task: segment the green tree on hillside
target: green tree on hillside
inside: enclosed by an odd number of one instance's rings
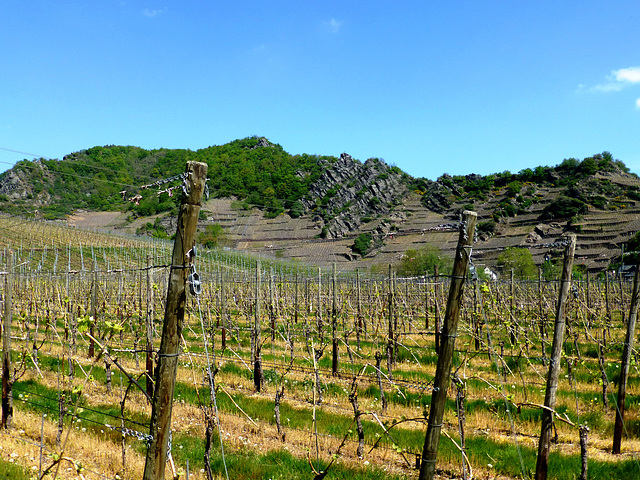
[[[401,276],[418,276],[431,274],[435,274],[435,266],[438,266],[439,273],[446,274],[450,272],[452,265],[451,259],[444,257],[441,251],[436,247],[432,245],[425,245],[418,249],[408,249],[405,253],[396,269],[397,274]]]
[[[499,255],[497,262],[501,268],[504,275],[510,274],[511,269],[514,271],[514,276],[519,279],[532,279],[537,277],[537,268],[533,260],[532,255],[528,248],[510,247]]]
[[[363,233],[358,236],[351,247],[351,249],[353,252],[363,256],[367,254],[371,247],[373,238],[371,233]]]
[[[222,225],[216,223],[216,224],[206,226],[204,232],[200,232],[198,239],[200,243],[204,246],[208,248],[222,247],[225,243],[226,239],[226,234]]]

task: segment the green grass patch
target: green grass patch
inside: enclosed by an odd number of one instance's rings
[[[23,480],[29,480],[32,478],[27,470],[21,466],[3,459],[0,459],[0,479]]]
[[[237,480],[252,480],[256,479],[271,480],[306,480],[314,476],[307,459],[298,459],[284,449],[270,451],[264,454],[247,451],[227,451],[224,460],[230,478]],[[404,477],[390,475],[380,469],[362,468],[348,468],[338,462],[333,464],[330,468],[327,478],[348,478],[352,480],[374,480],[399,479]],[[178,463],[183,464],[189,459],[190,468],[204,468],[204,441],[193,442],[185,438],[180,437],[177,441],[178,448],[174,448],[174,455]],[[214,476],[224,476],[224,465],[219,443],[214,442],[211,452],[211,466]],[[329,462],[320,459],[319,463],[314,461],[314,467],[319,471],[326,469]]]

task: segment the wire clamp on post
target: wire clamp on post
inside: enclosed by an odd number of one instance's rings
[[[197,296],[201,294],[202,288],[200,278],[198,273],[197,273],[193,264],[191,264],[191,272],[187,280],[187,284],[189,284],[191,295]]]

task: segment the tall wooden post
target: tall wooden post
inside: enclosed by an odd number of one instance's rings
[[[546,480],[547,476],[550,444],[550,440],[553,428],[553,416],[556,400],[556,395],[560,370],[562,347],[565,328],[565,312],[566,302],[571,284],[572,268],[577,236],[571,235],[565,251],[563,270],[557,307],[548,377],[547,378],[544,408],[542,412],[542,421],[535,475],[535,480]]]
[[[514,269],[511,269],[510,284],[510,314],[511,318],[510,335],[510,342],[513,347],[516,343],[517,337],[517,325],[515,305],[515,288],[514,273]]]
[[[276,321],[276,312],[274,296],[274,270],[273,266],[270,267],[269,284],[269,313],[270,321],[271,337],[271,341],[273,342],[275,341]]]
[[[146,381],[146,391],[149,397],[153,398],[153,315],[152,304],[151,271],[151,258],[149,255],[147,259],[146,286],[147,290],[147,296],[146,301],[147,305],[146,312],[146,353],[145,364],[147,376]]]
[[[321,269],[322,268],[318,267],[318,291],[317,298],[318,302],[317,307],[316,314],[317,330],[320,343],[323,344],[324,342],[324,334],[323,329],[324,329],[322,317],[322,299],[321,294],[322,274]]]
[[[356,289],[357,311],[356,329],[357,347],[359,352],[361,348],[361,336],[363,325],[363,318],[361,302],[361,293],[360,282],[359,269],[356,269]]]
[[[388,266],[388,314],[387,318],[388,322],[387,357],[387,372],[389,379],[392,379],[392,373],[394,353],[394,324],[393,320],[394,314],[394,301],[393,278],[393,271],[390,263]]]
[[[438,265],[434,265],[434,299],[435,297],[434,306],[434,329],[435,351],[438,355],[440,348],[440,331],[441,327],[439,301],[439,269]]]
[[[464,211],[462,223],[455,257],[450,289],[440,339],[440,345],[430,409],[419,477],[420,480],[430,480],[434,478],[437,455],[447,393],[450,383],[452,361],[457,333],[459,316],[459,311],[463,296],[463,289],[467,274],[473,241],[477,216],[476,212]]]
[[[294,284],[294,323],[296,324],[298,323],[299,311],[299,284],[298,269],[296,268]]]
[[[627,333],[624,345],[620,377],[618,385],[618,392],[616,416],[615,421],[612,453],[617,454],[621,454],[621,445],[625,407],[626,388],[628,378],[630,359],[633,348],[636,322],[638,310],[640,285],[640,261],[636,266],[632,296],[627,328]]]
[[[11,339],[12,305],[13,279],[12,271],[13,269],[13,250],[5,250],[7,270],[5,277],[4,300],[3,335],[2,385],[2,418],[1,427],[4,429],[11,429],[13,413],[13,401],[12,392],[13,380],[11,377]]]
[[[94,257],[92,272],[91,300],[91,319],[89,328],[90,338],[89,346],[88,351],[88,358],[93,358],[95,353],[95,343],[93,339],[95,335],[94,330],[97,323],[97,265]]]
[[[337,289],[336,268],[336,264],[334,261],[332,268],[332,311],[331,315],[332,325],[332,375],[335,376],[338,374],[339,359],[338,361],[338,340],[336,332],[337,328]]]
[[[263,374],[261,360],[261,264],[259,260],[256,264],[255,299],[255,311],[253,335],[254,337],[254,353],[253,357],[254,365],[254,385],[257,392],[261,392]]]
[[[186,284],[190,271],[190,258],[187,254],[194,246],[200,203],[205,185],[208,167],[206,163],[194,162],[187,162],[185,177],[186,194],[182,198],[178,219],[168,285],[162,335],[155,377],[156,381],[150,423],[150,434],[152,438],[148,447],[143,478],[147,480],[163,480],[167,458],[171,419],[181,334],[184,318],[186,299]]]
[[[223,351],[226,349],[226,337],[228,325],[228,313],[226,299],[226,281],[227,271],[223,272],[221,268],[219,276],[219,280],[221,300],[221,315],[222,319],[221,338],[221,347]]]

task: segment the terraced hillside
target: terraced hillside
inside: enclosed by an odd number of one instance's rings
[[[362,224],[358,231],[330,240],[320,238],[323,223],[309,215],[294,219],[284,214],[272,219],[264,218],[260,210],[244,211],[232,208],[233,200],[217,199],[206,204],[207,219],[205,223],[218,223],[224,226],[228,234],[229,246],[242,250],[325,265],[338,261],[343,269],[368,268],[377,264],[396,264],[407,249],[415,249],[427,244],[435,246],[451,257],[455,248],[458,216],[465,206],[470,207],[468,200],[464,198],[452,202],[446,213],[437,213],[425,207],[422,195],[414,192],[407,195],[401,205],[394,207],[387,213]],[[576,264],[592,272],[600,272],[619,256],[625,242],[640,229],[640,205],[634,200],[608,200],[607,208],[596,208],[590,204],[585,214],[567,218],[541,220],[546,209],[564,193],[566,186],[536,188],[529,194],[537,200],[524,212],[501,218],[495,224],[493,234],[479,233],[474,253],[475,262],[495,269],[498,256],[508,247],[522,247],[530,250],[537,265],[543,263],[546,257],[555,257],[561,254],[564,236],[569,232],[577,234]],[[494,223],[496,208],[508,198],[507,187],[495,190],[485,202],[473,202],[473,208],[478,214],[478,222]],[[371,233],[380,246],[362,258],[352,252],[351,247],[356,237],[362,233]],[[636,176],[619,172],[614,175],[599,176],[612,184],[626,188],[640,184]]]
[[[504,172],[489,175],[443,176],[434,181],[411,176],[375,157],[362,162],[343,152],[340,156],[292,155],[264,138],[252,137],[197,151],[164,149],[149,151],[134,147],[97,147],[65,156],[64,160],[23,161],[0,176],[0,210],[15,216],[57,219],[67,216],[69,225],[122,231],[168,238],[175,232],[176,203],[185,161],[206,162],[209,166],[208,186],[212,197],[204,207],[200,225],[202,231],[224,231],[222,246],[269,256],[322,265],[338,262],[343,269],[369,268],[398,263],[408,250],[431,244],[452,257],[458,220],[462,210],[474,210],[480,215],[474,260],[495,270],[498,256],[508,247],[528,247],[536,264],[559,257],[565,233],[572,232],[578,235],[577,263],[584,270],[599,272],[620,263],[622,250],[629,237],[638,231],[640,179],[607,151],[582,160],[566,159],[554,167],[527,168],[517,173]],[[360,246],[352,249],[357,239]]]

